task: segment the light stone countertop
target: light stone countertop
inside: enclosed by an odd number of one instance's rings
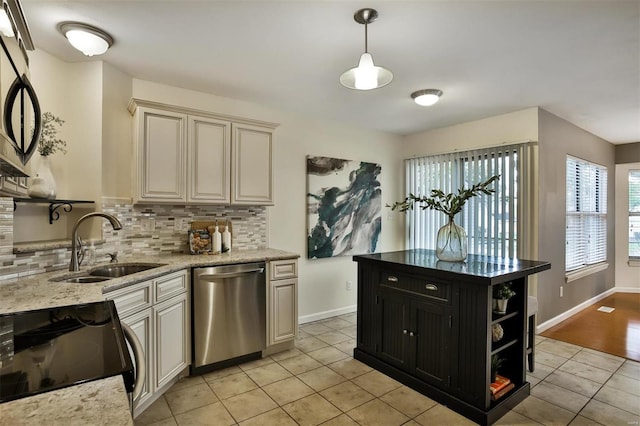
[[[227,253],[216,255],[202,255],[174,254],[159,256],[130,256],[119,259],[119,264],[134,263],[156,263],[164,265],[155,268],[122,277],[95,283],[83,283],[53,282],[52,279],[60,279],[66,277],[74,277],[87,275],[88,271],[102,265],[110,265],[105,263],[89,267],[82,265],[79,272],[71,272],[63,270],[23,277],[15,279],[0,281],[0,314],[101,301],[105,300],[104,294],[143,281],[188,268],[263,261],[268,261],[299,258],[299,254],[268,248],[253,250],[237,250]]]
[[[120,259],[119,263],[159,263],[163,266],[103,282],[78,284],[65,282],[55,282],[50,280],[66,277],[85,276],[89,270],[109,263],[81,267],[80,271],[73,273],[63,270],[8,280],[0,281],[0,314],[62,306],[103,301],[106,293],[166,274],[189,268],[251,262],[296,259],[299,254],[268,248],[255,250],[239,250],[217,255],[199,255],[177,254],[158,256],[133,256]],[[0,404],[0,425],[46,424],[83,425],[132,425],[127,396],[121,376],[103,379]]]

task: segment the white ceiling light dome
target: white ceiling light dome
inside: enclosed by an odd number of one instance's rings
[[[411,97],[418,105],[425,106],[429,106],[433,105],[438,102],[443,93],[441,90],[435,89],[426,89],[420,90],[412,93]]]
[[[76,22],[62,22],[58,27],[60,31],[68,40],[72,46],[87,56],[91,56],[104,54],[113,43],[113,38],[107,33],[100,29],[87,24]]]

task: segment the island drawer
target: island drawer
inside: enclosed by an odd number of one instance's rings
[[[383,270],[380,273],[379,286],[401,291],[408,292],[426,297],[435,302],[450,302],[451,296],[451,283],[440,280],[431,279],[426,277],[421,277],[398,273],[393,271]]]

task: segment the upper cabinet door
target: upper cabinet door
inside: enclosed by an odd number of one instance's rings
[[[232,204],[257,205],[273,205],[273,185],[272,162],[273,130],[269,128],[234,123],[233,127],[232,148],[232,180],[231,184]]]
[[[188,201],[192,203],[221,204],[230,204],[231,170],[231,122],[195,116],[189,116],[189,148],[188,177],[189,175]]]
[[[186,202],[186,154],[187,116],[183,114],[147,108],[138,108],[136,113],[139,115],[136,121],[138,126],[137,133],[137,147],[136,152],[139,158],[134,162],[137,166],[137,186],[135,202]]]

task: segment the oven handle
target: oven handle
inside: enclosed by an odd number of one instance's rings
[[[132,399],[132,403],[136,403],[141,396],[144,386],[146,375],[146,366],[144,350],[138,338],[131,328],[123,322],[120,322],[126,339],[130,345],[134,353],[136,374],[135,375],[135,381]]]

